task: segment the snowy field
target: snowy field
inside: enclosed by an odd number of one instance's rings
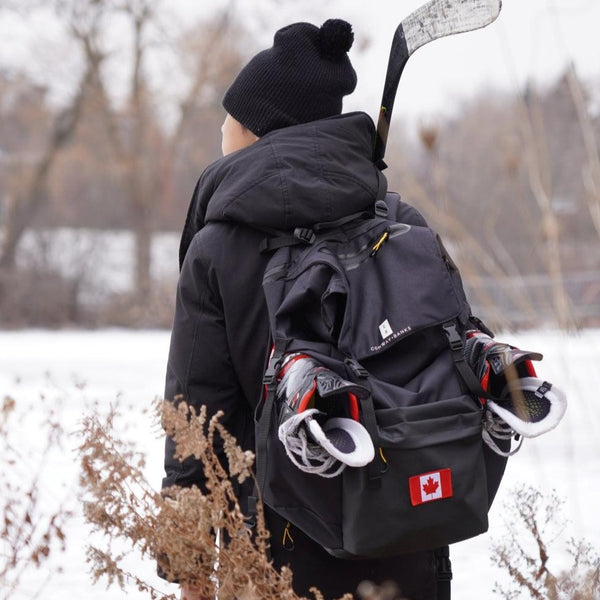
[[[124,593],[116,587],[107,590],[104,581],[92,586],[85,561],[85,549],[89,534],[78,512],[77,486],[78,464],[73,448],[77,445],[76,435],[69,435],[62,446],[42,454],[44,440],[40,436],[39,407],[55,407],[66,430],[74,433],[82,416],[97,407],[101,412],[117,400],[125,416],[118,427],[148,455],[147,472],[150,481],[158,487],[162,476],[162,442],[149,410],[154,398],[161,395],[170,334],[163,331],[29,331],[0,332],[0,396],[10,395],[17,401],[18,413],[13,427],[22,451],[22,464],[18,465],[18,473],[32,473],[39,469],[44,475],[40,483],[40,496],[49,511],[65,501],[76,513],[67,526],[67,551],[63,554],[57,554],[40,569],[25,573],[20,586],[10,597],[14,600],[23,600],[38,597],[49,600],[79,597],[94,600],[123,597]],[[505,575],[490,564],[490,539],[500,539],[511,516],[502,508],[515,484],[531,484],[547,494],[554,490],[565,499],[564,539],[586,537],[598,550],[600,543],[600,416],[596,394],[600,391],[600,330],[589,330],[572,336],[546,331],[496,336],[499,340],[544,353],[546,358],[538,367],[538,374],[561,387],[568,393],[569,409],[559,428],[537,439],[526,441],[521,451],[510,460],[507,474],[490,515],[490,532],[475,539],[455,545],[451,550],[454,570],[453,597],[461,600],[497,598],[492,592],[494,581],[505,581]],[[166,591],[175,591],[154,576],[154,564],[141,562],[133,567],[144,577]],[[147,597],[130,588],[126,595],[133,600]]]

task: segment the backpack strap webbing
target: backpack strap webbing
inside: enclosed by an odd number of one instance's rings
[[[373,216],[365,211],[354,213],[333,221],[317,223],[309,227],[296,227],[291,234],[281,234],[272,236],[264,239],[261,243],[259,249],[261,253],[277,250],[279,248],[293,246],[301,244],[311,245],[315,242],[317,233],[322,231],[333,230],[358,219]]]
[[[387,192],[383,199],[379,200],[375,203],[375,215],[395,221],[397,220],[398,207],[400,202],[400,197],[398,193],[392,192]]]
[[[437,587],[436,600],[451,600],[451,589],[452,571],[448,545],[435,550],[434,553],[436,563],[437,583]]]
[[[301,228],[299,227],[294,229],[293,233],[290,235],[279,235],[275,237],[267,238],[263,239],[259,247],[260,253],[274,251],[280,248],[303,244],[309,245],[313,244],[316,238],[315,232],[309,228]]]
[[[491,395],[483,389],[479,380],[467,362],[464,350],[464,344],[461,336],[458,330],[456,322],[451,321],[446,323],[442,326],[447,337],[454,364],[460,376],[470,392],[481,398],[490,399]]]
[[[256,526],[257,512],[257,504],[260,498],[260,491],[264,485],[266,474],[267,450],[269,431],[273,414],[274,401],[276,390],[276,378],[279,371],[286,347],[285,340],[279,340],[275,339],[271,355],[264,375],[263,382],[266,392],[264,400],[256,409],[255,419],[259,422],[255,440],[256,458],[256,478],[252,495],[248,497],[245,518],[246,526],[252,529]],[[267,550],[268,559],[270,560],[270,546]]]
[[[368,380],[369,373],[359,362],[352,358],[346,358],[345,363],[359,383],[369,390],[369,395],[360,401],[362,422],[370,437],[375,447],[379,447],[379,440],[378,429],[370,386]],[[367,466],[368,480],[368,485],[369,489],[375,489],[381,486],[381,479],[386,467],[379,452],[376,452],[375,457]]]
[[[272,353],[263,380],[266,391],[266,396],[261,407],[256,408],[260,413],[255,443],[256,449],[256,474],[258,489],[263,489],[266,475],[267,448],[267,444],[271,422],[273,415],[274,401],[277,387],[276,380],[287,345],[285,340],[275,339]]]

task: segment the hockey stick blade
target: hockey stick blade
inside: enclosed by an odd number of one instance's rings
[[[420,47],[433,40],[452,35],[480,29],[492,23],[499,15],[501,8],[501,0],[432,0],[415,11],[400,23],[404,31],[409,56]]]
[[[430,0],[403,20],[395,31],[391,47],[377,127],[377,137],[374,158],[380,168],[385,168],[384,157],[395,96],[402,72],[410,56],[419,48],[428,43],[437,39],[482,28],[492,23],[499,16],[502,4],[500,0]]]

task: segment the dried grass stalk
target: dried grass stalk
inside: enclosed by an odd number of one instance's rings
[[[569,539],[566,548],[572,559],[572,564],[567,568],[555,573],[550,568],[551,550],[555,548],[566,524],[561,516],[562,502],[554,493],[545,497],[537,490],[528,485],[513,490],[511,504],[506,506],[505,514],[513,517],[506,524],[506,534],[502,540],[494,542],[492,546],[492,561],[510,574],[511,584],[507,587],[496,585],[495,592],[507,600],[521,599],[548,600],[598,600],[600,596],[600,557],[588,542]]]
[[[87,417],[83,423],[80,450],[82,472],[81,483],[85,493],[85,517],[95,530],[104,533],[107,548],[89,547],[88,556],[95,580],[104,577],[123,588],[132,583],[154,598],[173,598],[162,593],[123,566],[125,557],[133,551],[156,561],[169,580],[194,585],[200,595],[213,598],[218,590],[219,600],[301,600],[292,589],[292,572],[288,569],[276,570],[268,558],[269,534],[259,502],[255,527],[249,529],[234,492],[233,478],[240,482],[252,476],[253,454],[241,449],[219,421],[220,413],[208,420],[204,408],[197,414],[182,401],[175,405],[165,402],[160,409],[162,426],[175,441],[177,458],[181,461],[193,457],[201,462],[206,481],[206,489],[172,487],[161,494],[152,488],[143,475],[144,457],[115,436],[113,422],[116,416],[113,410],[104,421],[97,416]],[[223,442],[229,469],[224,468],[213,450],[213,442],[217,434]],[[116,544],[130,549],[119,556],[111,547]],[[315,589],[314,596],[319,600],[323,596]]]

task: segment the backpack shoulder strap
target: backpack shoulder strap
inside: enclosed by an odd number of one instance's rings
[[[394,192],[387,192],[383,200],[377,202],[375,208],[376,214],[390,219],[399,222],[417,226],[429,226],[421,213],[413,206],[403,201],[398,193]]]

